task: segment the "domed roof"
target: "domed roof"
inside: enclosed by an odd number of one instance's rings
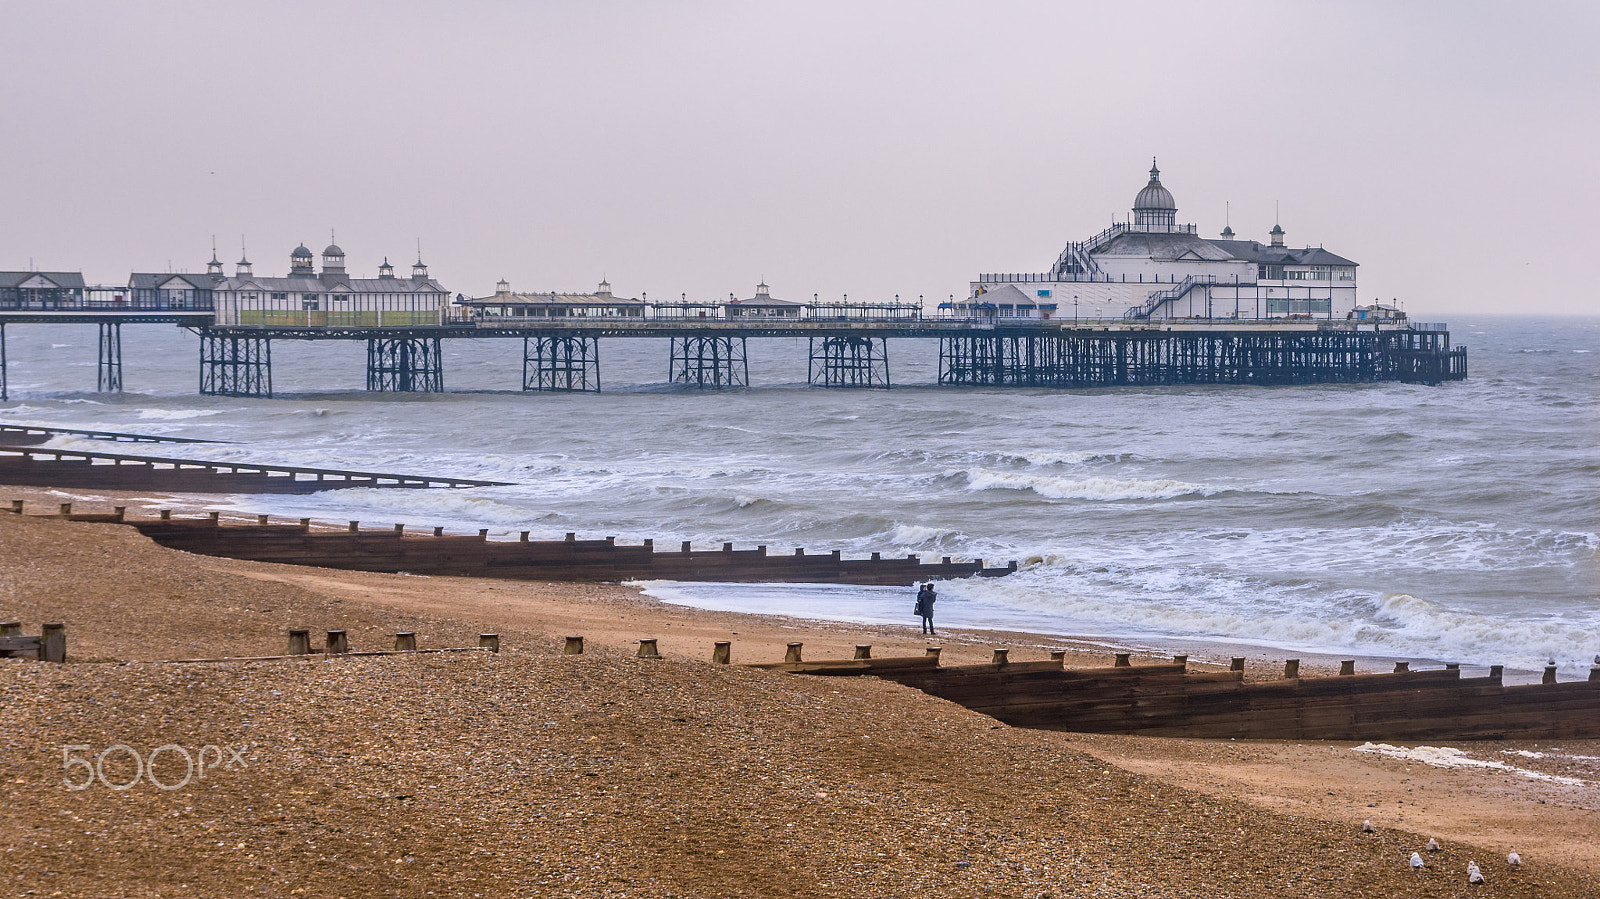
[[[291,256],[293,258],[310,258],[314,257],[312,253],[303,243],[292,251]]]
[[[1159,181],[1159,171],[1153,159],[1149,183],[1137,194],[1133,208],[1135,212],[1143,210],[1156,211],[1176,211],[1175,201],[1172,195]]]
[[[345,255],[343,250],[335,244],[330,244],[324,249],[323,254],[325,256],[341,256]]]

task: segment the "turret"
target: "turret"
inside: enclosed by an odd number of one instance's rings
[[[395,279],[394,268],[392,264],[388,263],[386,255],[378,269],[380,279]]]
[[[1280,248],[1284,246],[1285,231],[1276,223],[1270,232],[1270,246]]]
[[[311,251],[302,243],[291,254],[290,276],[315,276],[314,257]]]
[[[330,243],[324,250],[322,254],[322,278],[326,280],[330,278],[342,278],[346,276],[345,255],[344,251],[334,243]]]

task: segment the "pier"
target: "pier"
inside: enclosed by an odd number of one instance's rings
[[[1078,388],[1188,384],[1279,385],[1393,381],[1431,385],[1467,377],[1467,349],[1453,346],[1444,324],[1368,324],[1328,320],[1202,321],[1148,323],[936,318],[737,320],[598,317],[535,322],[480,319],[425,326],[216,326],[185,315],[181,324],[199,336],[199,393],[209,395],[270,398],[274,394],[272,344],[279,341],[366,341],[368,392],[441,392],[448,384],[441,353],[444,340],[522,340],[523,368],[518,386],[526,392],[598,392],[602,384],[602,346],[618,339],[655,339],[668,344],[662,368],[669,383],[696,389],[737,389],[749,385],[748,340],[804,337],[808,343],[807,384],[828,388],[891,388],[890,341],[938,341],[938,386]],[[105,324],[103,312],[85,311],[79,319],[59,310],[41,321],[95,324],[102,328],[99,390],[118,390],[123,382],[119,321]],[[4,385],[4,324],[18,319],[0,309],[0,390]],[[134,316],[125,321],[156,323]]]

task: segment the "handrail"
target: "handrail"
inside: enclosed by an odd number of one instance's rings
[[[1198,286],[1210,286],[1218,283],[1216,275],[1190,275],[1173,287],[1152,292],[1146,302],[1138,307],[1131,308],[1124,313],[1125,319],[1148,319],[1161,304],[1179,299]]]

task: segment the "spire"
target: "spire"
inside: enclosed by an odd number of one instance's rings
[[[235,277],[242,278],[253,276],[252,265],[248,259],[248,255],[246,249],[245,235],[241,235],[241,257],[239,261],[236,265],[236,273]]]
[[[417,241],[417,258],[412,267],[412,278],[419,280],[427,280],[429,276],[426,264],[423,262],[420,245],[420,237]]]
[[[1159,183],[1159,177],[1160,173],[1157,166],[1156,157],[1152,156],[1152,166],[1150,172],[1152,183]]]
[[[207,273],[210,275],[221,276],[223,273],[222,264],[218,258],[215,234],[212,237],[212,247],[213,251],[211,259],[207,264]]]
[[[1221,234],[1221,238],[1230,240],[1234,239],[1235,233],[1231,228],[1231,202],[1225,201],[1225,226]]]

